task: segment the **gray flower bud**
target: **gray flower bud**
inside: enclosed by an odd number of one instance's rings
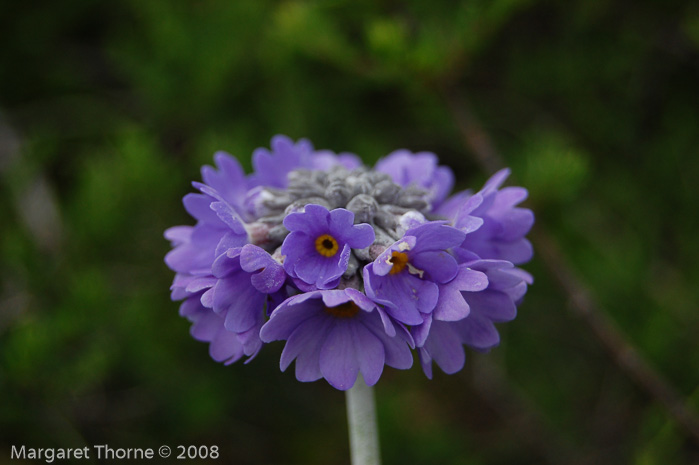
[[[379,205],[373,197],[365,194],[360,194],[353,197],[347,204],[346,208],[355,214],[354,223],[367,223],[372,222],[374,215],[379,210]]]

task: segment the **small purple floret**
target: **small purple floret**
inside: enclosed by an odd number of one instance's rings
[[[308,204],[303,212],[289,214],[284,219],[284,226],[291,232],[284,241],[280,252],[285,256],[284,268],[291,277],[299,279],[307,284],[315,285],[319,289],[330,289],[336,287],[340,278],[347,268],[352,248],[357,249],[368,247],[374,240],[374,229],[368,224],[354,225],[354,213],[344,209],[337,209],[330,211],[319,205]]]
[[[429,333],[419,351],[420,360],[425,373],[430,379],[432,376],[432,361],[436,362],[444,372],[450,374],[462,369],[465,358],[463,344],[479,351],[486,351],[499,344],[500,338],[494,323],[510,321],[516,317],[516,305],[525,293],[528,285],[532,283],[531,275],[515,267],[510,262],[498,260],[478,260],[461,266],[465,269],[487,276],[488,288],[461,292],[464,300],[469,306],[469,316],[457,321],[444,321],[436,318],[436,312],[426,317],[425,324],[430,325]]]
[[[449,254],[448,249],[458,246],[464,241],[465,234],[457,229],[446,225],[441,222],[430,222],[408,230],[403,238],[389,247],[370,264],[364,268],[364,282],[367,294],[376,302],[386,306],[387,312],[395,319],[409,325],[420,325],[423,320],[421,314],[429,313],[434,309],[439,297],[439,284],[449,282],[457,275],[458,265],[453,256]]]
[[[533,254],[531,243],[524,237],[534,224],[534,216],[531,210],[515,206],[527,198],[527,190],[521,187],[500,187],[510,173],[509,169],[503,169],[491,177],[481,191],[476,194],[482,197],[482,201],[476,208],[469,212],[470,216],[481,218],[483,222],[482,226],[467,236],[461,248],[476,254],[479,258],[488,259],[508,260],[514,264],[521,264],[530,260]]]
[[[433,207],[438,206],[447,196],[454,184],[454,176],[452,170],[445,166],[438,166],[438,160],[435,154],[428,152],[413,153],[407,150],[397,150],[378,161],[375,167],[376,171],[382,172],[390,175],[397,184],[406,187],[411,185],[427,189],[430,193]]]
[[[386,331],[380,308],[359,291],[350,288],[342,290],[330,290],[316,291],[291,297],[274,310],[269,321],[263,326],[260,335],[263,341],[287,340],[281,358],[280,366],[283,371],[296,359],[296,376],[299,381],[314,381],[323,377],[336,389],[347,390],[353,386],[360,371],[367,385],[374,385],[381,375],[385,364],[402,370],[412,367],[411,337],[402,325],[395,325],[396,335],[390,336]]]

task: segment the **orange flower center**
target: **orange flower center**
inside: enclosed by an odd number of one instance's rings
[[[334,307],[325,307],[325,311],[329,314],[337,318],[353,318],[359,311],[360,309],[354,302],[350,301]]]
[[[316,239],[315,243],[316,251],[323,256],[328,257],[332,257],[338,252],[339,248],[338,242],[333,237],[328,234],[323,234]]]
[[[396,274],[400,272],[407,266],[408,262],[408,254],[401,252],[393,251],[392,256],[389,260],[390,263],[392,263],[392,267],[389,273],[390,275]]]

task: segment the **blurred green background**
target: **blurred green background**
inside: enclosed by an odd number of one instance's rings
[[[11,444],[38,447],[219,445],[223,464],[349,464],[343,394],[323,382],[303,384],[277,368],[282,343],[269,345],[252,364],[224,367],[209,359],[206,345],[193,340],[168,293],[172,274],[162,261],[169,247],[161,232],[171,225],[192,223],[180,202],[216,149],[229,150],[249,169],[251,152],[278,133],[311,139],[317,147],[357,153],[369,164],[396,148],[433,151],[456,172],[459,188],[480,187],[487,175],[462,140],[448,103],[461,107],[446,88],[459,91],[513,171],[512,182],[528,187],[539,228],[549,233],[573,269],[624,335],[699,413],[699,187],[699,5],[691,1],[509,0],[433,1],[149,1],[4,1],[0,9],[0,418],[0,463],[9,463]],[[656,401],[620,370],[583,320],[571,313],[570,297],[559,289],[550,270],[537,257],[525,267],[537,277],[515,321],[501,327],[503,345],[489,354],[470,354],[463,372],[427,381],[417,366],[407,372],[387,368],[376,390],[384,464],[699,464],[699,448]]]

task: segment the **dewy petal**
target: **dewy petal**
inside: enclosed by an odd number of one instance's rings
[[[276,265],[280,266],[267,251],[255,245],[248,244],[243,246],[240,255],[240,264],[242,269],[250,273],[255,272],[261,269]]]
[[[247,235],[244,224],[232,206],[225,202],[212,202],[210,207],[216,214],[220,220],[230,227],[233,232],[240,235]]]
[[[286,274],[282,267],[274,268],[269,267],[258,273],[251,275],[250,279],[253,286],[261,293],[270,294],[278,291],[283,286],[286,279]]]
[[[237,234],[232,231],[228,231],[221,238],[216,247],[215,252],[215,257],[219,257],[223,254],[229,250],[233,248],[238,248],[243,246],[247,244],[247,235],[241,235]]]
[[[258,291],[268,294],[278,291],[282,286],[286,279],[286,274],[282,266],[278,263],[265,251],[259,247],[249,244],[243,247],[241,251],[240,260],[241,267],[247,272],[253,273],[250,278],[253,285]]]
[[[351,329],[346,321],[338,321],[335,326],[328,335],[321,349],[319,361],[320,365],[320,370],[326,380],[334,387],[341,390],[346,390],[350,388],[354,385],[359,369],[358,359],[355,346],[352,335]]]

